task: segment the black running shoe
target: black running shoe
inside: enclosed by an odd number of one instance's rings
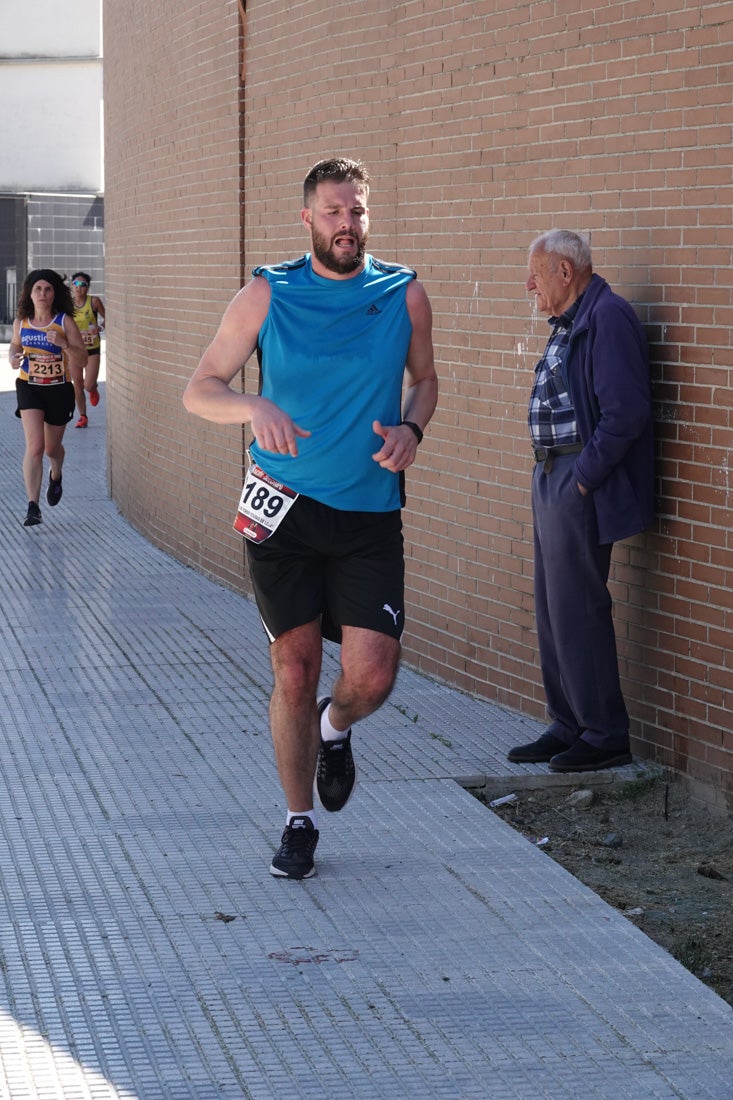
[[[47,489],[46,498],[49,505],[54,506],[58,504],[62,496],[63,491],[62,486],[62,478],[55,480],[49,472],[49,484]]]
[[[316,787],[319,800],[324,809],[330,812],[337,812],[344,808],[352,795],[356,782],[356,767],[351,748],[351,728],[342,740],[325,742],[321,739],[318,757],[316,776]],[[318,712],[319,718],[331,701],[331,697],[323,697],[318,702]]]
[[[319,837],[319,832],[308,817],[294,816],[282,834],[280,846],[272,860],[270,871],[272,875],[299,880],[313,876],[315,872],[314,855]]]
[[[42,523],[42,517],[39,505],[35,501],[30,501],[28,505],[27,514],[23,525],[27,527],[37,525]]]

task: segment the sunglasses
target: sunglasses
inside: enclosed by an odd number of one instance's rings
[[[88,287],[89,284],[86,282],[78,280],[73,281],[73,286],[78,287]]]

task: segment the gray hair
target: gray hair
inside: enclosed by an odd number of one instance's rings
[[[559,229],[553,229],[537,237],[530,246],[529,251],[530,255],[539,250],[569,260],[575,270],[581,272],[592,269],[591,249],[589,242],[578,234],[571,231]]]

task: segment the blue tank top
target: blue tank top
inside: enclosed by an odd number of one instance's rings
[[[21,320],[19,336],[22,347],[24,358],[19,369],[19,381],[28,381],[32,378],[35,382],[58,383],[70,381],[70,373],[67,359],[62,349],[48,340],[47,335],[52,330],[64,336],[64,312],[59,312],[54,316],[49,324],[43,327],[36,327],[30,319]]]
[[[299,454],[295,458],[263,450],[254,442],[250,449],[253,460],[277,480],[322,503],[337,509],[376,512],[396,510],[401,507],[400,476],[380,467],[372,458],[384,441],[371,429],[374,419],[387,426],[400,423],[403,375],[412,329],[405,301],[407,284],[417,277],[414,271],[400,265],[384,263],[367,254],[364,271],[349,280],[323,278],[312,271],[310,253],[297,260],[255,269],[254,275],[266,278],[271,286],[271,304],[257,341],[262,393],[289,414],[295,423],[313,434],[298,441]]]

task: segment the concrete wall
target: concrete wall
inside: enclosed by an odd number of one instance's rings
[[[622,671],[636,751],[683,771],[712,802],[733,806],[731,474],[732,162],[731,48],[733,17],[730,5],[679,0],[581,5],[566,0],[462,2],[250,0],[243,54],[236,0],[156,4],[117,0],[105,7],[105,95],[107,106],[107,263],[110,466],[114,498],[135,524],[165,550],[242,589],[242,547],[231,531],[247,432],[203,424],[182,413],[180,395],[227,302],[255,264],[299,254],[306,245],[298,219],[301,179],[315,159],[335,152],[363,156],[373,171],[371,251],[415,266],[433,301],[442,400],[408,481],[407,537],[410,603],[405,660],[431,674],[537,717],[544,709],[534,636],[527,396],[548,326],[534,315],[523,288],[527,245],[536,234],[557,224],[590,233],[596,269],[636,307],[651,342],[657,423],[659,519],[652,530],[615,548],[612,580]],[[243,373],[248,388],[256,383],[252,364]]]
[[[4,154],[0,161],[0,192],[63,191],[99,192],[103,189],[102,129],[101,0],[70,0],[61,6],[54,0],[28,0],[18,5],[5,1],[2,11],[0,37],[0,101],[3,105],[1,129]],[[38,124],[46,113],[47,123]]]
[[[0,5],[0,100],[2,104],[0,174],[0,337],[8,339],[18,291],[28,271],[37,266],[51,267],[66,275],[81,268],[92,273],[95,293],[104,296],[103,169],[103,117],[101,35],[102,0],[25,0],[20,4],[5,0]]]
[[[66,0],[62,6],[55,0],[25,0],[21,3],[3,0],[2,9],[2,54],[4,58],[31,58],[84,57],[99,56],[101,43],[101,22],[102,10],[99,0]]]

